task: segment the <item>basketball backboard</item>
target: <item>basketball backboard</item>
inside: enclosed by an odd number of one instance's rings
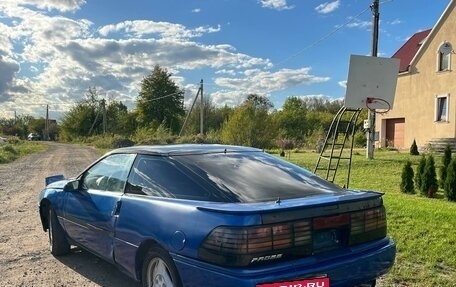
[[[374,109],[379,109],[392,108],[393,106],[399,68],[399,59],[391,58],[385,58],[369,56],[351,55],[347,82],[347,86],[344,104],[346,108],[366,108],[369,100],[369,108]],[[374,102],[367,99],[376,99]],[[389,107],[384,105],[389,103]]]

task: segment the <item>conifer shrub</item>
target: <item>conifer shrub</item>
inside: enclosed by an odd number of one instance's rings
[[[444,153],[442,159],[442,166],[440,166],[439,174],[440,178],[439,185],[441,188],[444,188],[446,180],[447,173],[447,169],[449,166],[451,161],[452,153],[451,147],[448,145],[447,145],[444,151]]]
[[[415,179],[414,183],[416,188],[419,190],[421,190],[422,176],[423,175],[426,162],[426,158],[425,155],[422,155],[422,156],[417,167],[417,169],[415,175]]]
[[[446,198],[450,201],[456,201],[456,159],[453,159],[447,167],[446,176],[444,187],[444,191]]]
[[[414,176],[414,172],[410,161],[407,161],[403,168],[401,176],[401,181],[400,188],[401,192],[406,193],[414,193],[414,182],[413,180]]]
[[[434,197],[436,193],[438,188],[437,175],[436,176],[435,162],[434,158],[432,154],[428,154],[430,155],[426,158],[426,161],[423,173],[421,177],[421,189],[420,187],[421,194],[426,196],[430,198]]]
[[[419,155],[418,146],[417,148],[416,140],[414,139],[412,144],[410,148],[410,154],[413,155]]]

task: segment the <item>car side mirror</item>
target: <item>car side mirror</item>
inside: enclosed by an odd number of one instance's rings
[[[79,180],[70,180],[70,181],[66,183],[63,189],[63,191],[68,192],[75,191],[79,189]]]

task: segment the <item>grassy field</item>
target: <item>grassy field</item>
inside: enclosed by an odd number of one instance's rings
[[[374,160],[367,160],[364,150],[354,152],[349,186],[353,189],[364,189],[380,191],[385,193],[384,198],[388,219],[388,232],[391,238],[396,242],[398,251],[395,264],[392,270],[384,277],[382,286],[432,286],[445,287],[456,286],[456,203],[447,201],[440,190],[435,199],[426,198],[417,194],[409,195],[401,193],[399,189],[402,169],[407,160],[411,161],[415,171],[421,156],[412,156],[404,152],[375,150]],[[313,171],[319,154],[310,152],[286,154],[290,161]],[[340,168],[340,177],[336,177],[336,183],[343,185],[347,170],[345,165]],[[434,154],[437,168],[441,165],[441,155]]]
[[[18,140],[11,143],[6,144],[0,146],[0,164],[8,163],[26,155],[41,151],[46,149],[45,145],[39,142],[24,141]]]

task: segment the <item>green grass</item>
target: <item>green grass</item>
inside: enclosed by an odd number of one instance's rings
[[[0,146],[0,164],[8,163],[30,154],[45,150],[46,146],[43,144],[38,142],[20,141],[12,141],[14,142]]]
[[[390,236],[397,244],[397,253],[395,265],[392,269],[384,278],[382,286],[456,286],[456,203],[447,201],[440,189],[436,198],[430,199],[417,194],[411,195],[401,193],[399,189],[402,168],[409,159],[415,172],[420,157],[394,151],[375,151],[374,160],[367,160],[364,151],[354,151],[349,187],[353,189],[366,189],[384,192],[384,202],[387,210],[388,226],[388,232]],[[294,163],[313,171],[319,154],[312,152],[290,153],[289,160]],[[335,182],[344,184],[347,169],[346,164],[339,169]],[[441,155],[435,153],[436,169],[441,165]]]

